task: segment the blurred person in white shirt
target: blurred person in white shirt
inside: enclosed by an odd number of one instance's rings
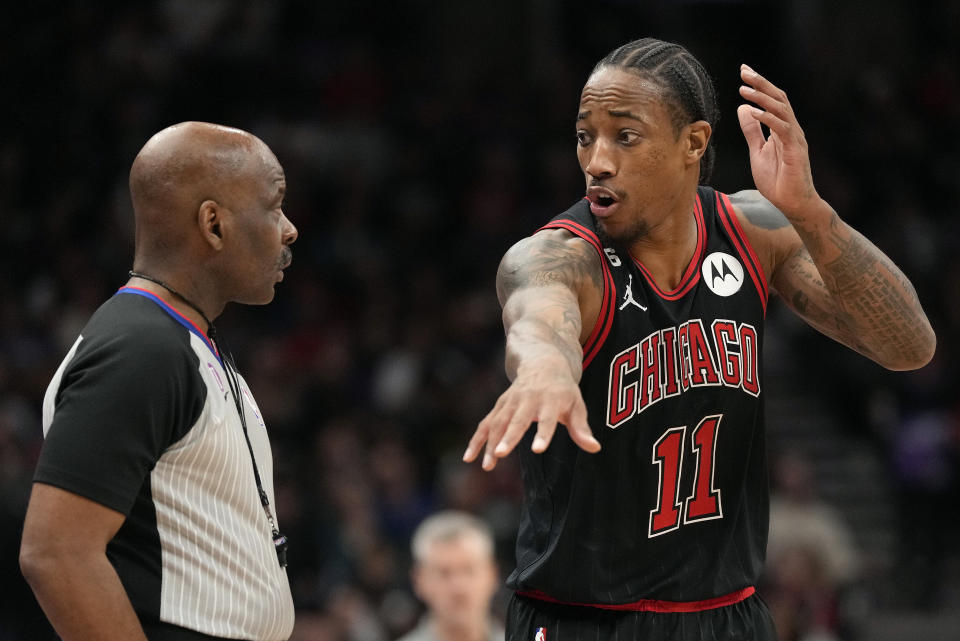
[[[465,512],[445,511],[430,516],[419,525],[412,538],[411,545],[414,563],[411,576],[414,591],[428,609],[416,627],[399,641],[504,641],[503,627],[490,616],[490,603],[499,586],[499,576],[494,554],[494,543],[492,534],[485,522]]]

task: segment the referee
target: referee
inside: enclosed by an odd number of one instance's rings
[[[228,302],[266,304],[291,261],[290,246],[298,232],[282,211],[286,177],[277,159],[264,143],[247,132],[195,121],[169,127],[152,137],[134,159],[129,178],[136,225],[135,258],[129,281],[93,314],[53,377],[43,402],[44,443],[25,520],[20,556],[21,567],[47,617],[63,640],[183,641],[229,639],[280,641],[291,635],[294,613],[285,567],[286,541],[275,518],[271,451],[263,419],[249,388],[217,340],[212,323]]]

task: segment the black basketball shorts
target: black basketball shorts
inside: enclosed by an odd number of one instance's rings
[[[731,605],[693,612],[614,611],[591,607],[553,603],[530,597],[514,594],[508,605],[506,627],[506,641],[777,641],[774,624],[766,605],[757,594]]]

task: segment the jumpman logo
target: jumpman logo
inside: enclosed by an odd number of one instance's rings
[[[629,278],[625,293],[623,302],[619,308],[619,310],[623,310],[628,304],[633,304],[643,311],[647,311],[647,307],[641,305],[634,299],[632,291],[632,274],[628,274]]]

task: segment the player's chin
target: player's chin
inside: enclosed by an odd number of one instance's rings
[[[602,237],[617,242],[622,242],[624,234],[621,226],[612,221],[597,219],[597,225]]]

